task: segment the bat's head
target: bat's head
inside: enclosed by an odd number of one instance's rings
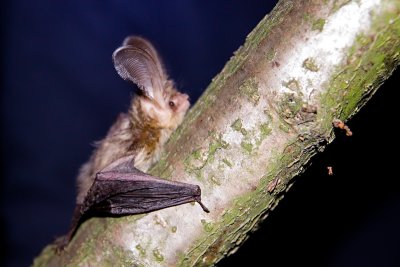
[[[134,101],[132,106],[137,109],[143,118],[147,118],[153,127],[160,128],[176,129],[183,119],[190,105],[187,94],[182,93],[177,90],[172,81],[168,79],[161,60],[156,50],[148,40],[140,37],[132,36],[125,39],[122,46],[113,53],[113,57],[114,65],[119,75],[124,79],[134,83],[140,88],[140,94]]]
[[[189,97],[187,94],[182,93],[177,90],[172,86],[168,86],[163,92],[162,94],[155,94],[152,98],[142,94],[137,97],[134,101],[140,102],[139,106],[141,110],[139,112],[143,117],[148,118],[144,120],[152,124],[152,127],[157,128],[164,128],[174,130],[181,124],[186,113],[190,106]]]

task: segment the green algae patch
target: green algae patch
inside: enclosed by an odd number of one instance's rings
[[[279,129],[285,133],[290,133],[292,128],[289,124],[285,123],[280,123],[278,127]]]
[[[333,8],[332,11],[335,12],[337,11],[344,6],[351,2],[351,0],[335,0],[333,4]]]
[[[153,250],[153,255],[156,261],[158,262],[162,262],[164,261],[164,257],[157,248]]]
[[[213,158],[215,154],[218,149],[227,149],[229,148],[229,144],[225,141],[222,139],[222,135],[220,133],[217,138],[215,134],[211,143],[210,141],[209,148],[209,158],[212,158],[212,160],[215,159]]]
[[[241,145],[242,149],[248,154],[252,154],[253,150],[253,144],[249,142],[243,141],[242,140]]]
[[[211,183],[212,184],[217,186],[221,186],[221,182],[214,176],[216,175],[211,175],[209,179]]]
[[[297,79],[291,78],[291,79],[287,81],[282,83],[282,85],[291,90],[296,92],[300,92],[301,90],[301,88],[299,83]]]
[[[272,49],[266,53],[265,56],[267,61],[270,62],[274,62],[276,58],[277,54],[277,51],[274,49]]]
[[[146,252],[144,248],[139,244],[134,247],[139,251],[140,256],[144,257],[145,255],[146,257]]]
[[[198,180],[203,180],[203,169],[208,163],[212,163],[215,159],[215,155],[219,149],[229,149],[229,144],[223,140],[221,134],[212,133],[210,137],[211,139],[209,143],[208,148],[200,148],[193,151],[184,161],[184,166],[187,173],[195,175]]]
[[[319,71],[319,67],[316,63],[314,58],[308,58],[303,61],[302,67],[308,70],[313,72],[317,72]]]
[[[208,222],[204,219],[202,219],[201,222],[203,226],[204,231],[206,232],[210,232],[212,231],[214,227],[212,222]]]
[[[260,135],[261,137],[259,141],[262,142],[272,131],[272,130],[269,125],[269,123],[262,123],[262,125],[261,123],[259,127],[260,133]]]
[[[249,154],[247,155],[252,155],[255,150],[259,147],[266,138],[272,131],[269,125],[269,122],[264,122],[255,127],[251,128],[247,130],[243,127],[241,119],[237,119],[231,126],[235,131],[239,132],[244,136],[240,144],[240,145],[244,153]],[[230,167],[234,165],[231,163],[223,162]]]
[[[258,104],[260,99],[259,86],[258,82],[253,78],[250,78],[246,80],[245,79],[244,83],[239,86],[239,92],[247,97],[248,100],[255,106]]]
[[[228,160],[229,159],[223,158],[222,161],[224,164],[230,168],[234,167],[233,166],[233,163]]]
[[[315,20],[312,24],[312,29],[313,31],[317,31],[322,32],[325,24],[325,19],[319,18]]]
[[[235,120],[234,123],[232,123],[231,127],[236,131],[240,132],[240,133],[245,136],[249,133],[243,128],[242,122],[243,121],[239,118]]]
[[[326,20],[321,18],[315,18],[313,14],[309,13],[305,13],[302,18],[305,22],[311,25],[311,30],[316,31],[322,32],[326,22]]]
[[[282,117],[287,119],[292,118],[294,118],[298,112],[300,112],[304,103],[303,99],[295,94],[296,93],[285,93],[281,98],[279,102],[278,103],[278,111],[281,116]]]

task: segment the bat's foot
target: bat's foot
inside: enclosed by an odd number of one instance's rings
[[[199,205],[200,205],[204,212],[208,213],[210,212],[208,208],[202,203],[200,197],[196,197],[196,203],[197,201]]]

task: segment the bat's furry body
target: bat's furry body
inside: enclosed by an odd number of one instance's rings
[[[145,39],[138,37],[129,37],[123,42],[123,46],[116,50],[113,55],[114,64],[121,77],[137,84],[143,91],[132,99],[128,114],[121,114],[116,122],[109,131],[105,139],[99,142],[96,149],[90,159],[82,168],[78,176],[78,188],[77,203],[81,204],[93,182],[96,174],[117,159],[130,155],[135,155],[134,167],[144,172],[158,159],[164,144],[172,133],[182,121],[189,107],[188,95],[180,93],[175,87],[173,81],[168,79],[163,67],[162,62],[153,46]]]
[[[65,246],[73,236],[82,219],[85,215],[97,212],[108,215],[121,215],[142,213],[190,202],[196,201],[200,204],[204,211],[209,212],[200,201],[201,190],[199,186],[164,180],[145,174],[148,169],[159,157],[165,143],[171,134],[181,123],[190,105],[187,95],[179,92],[172,81],[168,79],[160,59],[156,51],[149,41],[139,37],[127,37],[120,48],[113,53],[114,65],[119,75],[124,79],[132,82],[138,86],[140,91],[132,100],[128,112],[120,115],[103,140],[99,142],[89,161],[83,165],[78,176],[78,187],[77,202],[70,230],[66,237],[59,243],[60,247]]]
[[[78,188],[77,203],[82,203],[85,197],[87,192],[93,183],[96,173],[100,171],[113,162],[118,159],[130,155],[135,155],[134,167],[144,172],[146,172],[151,165],[157,161],[165,143],[171,134],[179,125],[182,121],[189,106],[188,96],[180,93],[175,88],[170,88],[166,98],[173,98],[177,100],[177,104],[180,109],[178,112],[172,111],[167,99],[167,106],[151,102],[144,96],[139,95],[133,98],[131,106],[128,114],[120,114],[117,120],[110,129],[106,137],[97,144],[97,148],[92,155],[89,161],[82,167],[78,176]],[[147,111],[152,110],[151,114]],[[173,84],[169,82],[170,86]]]

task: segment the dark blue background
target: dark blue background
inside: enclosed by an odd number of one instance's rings
[[[274,5],[275,1],[53,1],[30,1],[14,0],[2,5],[2,85],[1,120],[2,124],[1,237],[1,250],[4,266],[27,266],[53,238],[66,232],[74,205],[75,191],[75,177],[81,164],[87,160],[92,150],[91,143],[102,138],[118,113],[127,109],[132,89],[130,85],[119,78],[112,65],[111,54],[127,34],[138,34],[149,38],[156,46],[163,57],[170,75],[191,97],[193,103],[236,49],[243,43],[247,34]],[[279,207],[237,254],[221,263],[221,266],[254,263],[261,260],[266,264],[329,266],[400,266],[400,230],[400,194],[397,170],[398,162],[386,153],[390,150],[397,151],[396,134],[392,125],[398,120],[396,107],[398,94],[394,88],[400,83],[398,71],[371,102],[350,124],[354,133],[353,138],[339,138],[316,162],[309,172],[301,177]],[[326,176],[326,165],[333,165],[335,174],[332,178]]]

